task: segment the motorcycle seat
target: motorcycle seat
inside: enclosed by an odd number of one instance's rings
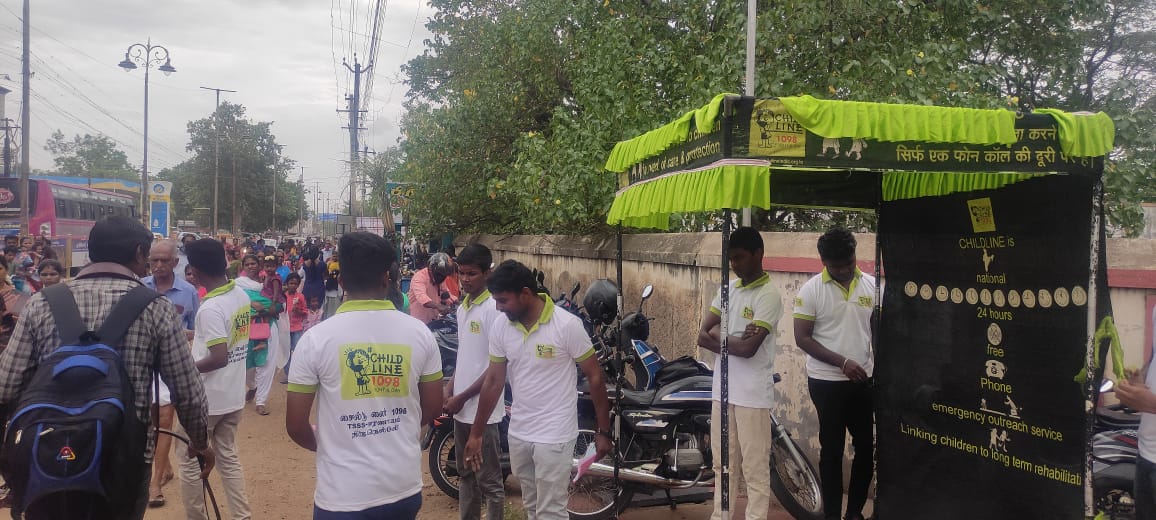
[[[622,403],[626,405],[634,405],[649,406],[653,401],[654,397],[657,393],[656,390],[647,390],[643,391],[629,390],[624,388],[619,391],[622,398]]]

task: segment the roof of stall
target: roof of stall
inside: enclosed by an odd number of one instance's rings
[[[1114,125],[1104,113],[1070,113],[1044,108],[1030,113],[930,106],[820,100],[809,96],[761,99],[720,94],[709,103],[659,128],[615,145],[605,168],[619,175],[620,187],[607,218],[611,225],[667,229],[670,214],[750,207],[768,208],[773,205],[871,210],[881,201],[995,188],[1039,175],[1056,174],[1101,175],[1104,156],[1113,149]]]

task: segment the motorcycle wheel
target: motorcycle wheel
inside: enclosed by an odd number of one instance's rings
[[[1133,498],[1131,489],[1114,488],[1112,489],[1095,489],[1095,510],[1098,515],[1103,513],[1103,518],[1107,520],[1131,520],[1135,519],[1135,503]]]
[[[455,500],[459,498],[459,487],[460,479],[457,472],[455,444],[455,436],[452,428],[443,428],[436,431],[428,452],[428,467],[431,477],[438,488],[444,493]]]
[[[614,478],[585,475],[580,480],[570,483],[567,510],[571,520],[602,520],[612,518],[627,508],[632,499],[633,491],[621,485],[615,495]],[[595,443],[595,431],[587,429],[580,429],[574,448],[574,458],[579,459],[585,456],[587,447]],[[609,455],[600,462],[607,462],[611,459]]]
[[[816,471],[809,461],[803,456],[797,444],[787,435],[778,435],[773,442],[771,455],[771,487],[780,504],[797,520],[822,520],[823,516],[822,490]],[[791,454],[799,454],[798,458]]]

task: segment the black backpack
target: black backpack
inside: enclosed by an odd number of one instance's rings
[[[120,353],[123,338],[144,309],[160,294],[141,285],[126,293],[109,314],[98,332],[86,331],[75,300],[66,283],[45,288],[44,292],[59,332],[62,346],[42,358],[12,411],[0,450],[0,470],[12,493],[14,519],[22,512],[33,518],[91,519],[119,517],[118,511],[131,510],[140,497],[143,479],[147,478],[145,461],[148,438],[147,426],[139,420],[135,408],[135,393]]]

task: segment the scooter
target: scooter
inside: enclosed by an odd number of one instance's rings
[[[623,329],[631,348],[624,354],[625,362],[632,367],[637,390],[628,388],[627,381],[619,380],[617,394],[614,383],[608,383],[608,394],[614,402],[612,415],[621,418],[613,459],[604,459],[590,465],[585,474],[570,486],[569,518],[600,520],[613,517],[630,506],[636,493],[651,495],[662,492],[666,501],[650,502],[654,505],[704,501],[710,497],[704,493],[672,494],[673,490],[712,490],[715,485],[709,436],[712,404],[712,372],[704,365],[689,358],[669,362],[647,342],[649,330],[640,304],[639,310],[623,318]],[[778,419],[772,414],[771,488],[780,502],[796,519],[822,519],[822,493],[816,471]],[[589,391],[580,389],[579,406],[579,434],[575,448],[574,470],[578,470],[579,461],[595,440],[594,410]],[[648,285],[642,292],[644,304],[654,289]],[[586,308],[597,307],[599,303],[586,301]],[[611,351],[617,343],[610,343],[605,347]],[[779,374],[774,374],[774,382],[780,382]]]

